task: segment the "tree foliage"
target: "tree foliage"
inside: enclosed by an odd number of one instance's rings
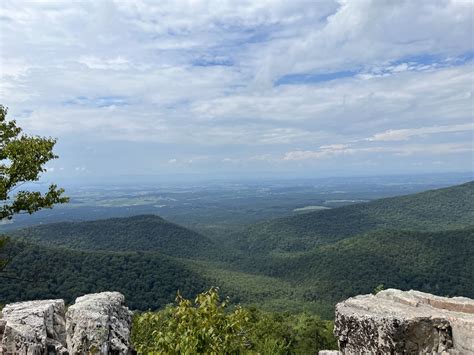
[[[313,288],[306,295],[307,300],[327,299],[336,302],[354,295],[371,293],[376,285],[383,284],[385,288],[414,289],[439,295],[474,297],[474,227],[467,227],[457,230],[434,232],[404,231],[377,231],[321,246],[303,254],[293,257],[284,256],[273,260],[269,266],[255,265],[275,277],[287,279],[297,284],[303,284]]]
[[[428,231],[435,232],[462,228],[473,223],[474,217],[474,181],[460,185],[403,196],[379,199],[374,201],[307,213],[298,215],[266,221],[252,226],[247,230],[234,238],[234,244],[242,250],[251,250],[255,253],[271,253],[276,251],[291,252],[299,252],[306,251],[314,247],[378,230],[399,230]]]
[[[15,120],[7,120],[8,109],[0,104],[0,220],[11,219],[15,214],[24,213],[31,214],[44,208],[52,208],[55,204],[68,202],[68,198],[63,196],[64,190],[59,188],[54,184],[50,185],[48,190],[45,194],[38,191],[20,190],[25,183],[38,181],[42,172],[46,172],[45,163],[58,157],[52,151],[57,140],[50,138],[34,136],[29,136],[23,133],[21,128],[17,126]],[[1,258],[0,263],[0,271],[3,271],[9,262],[9,258]],[[8,239],[0,235],[0,250],[4,247]]]
[[[248,312],[237,306],[232,312],[226,313],[227,301],[220,302],[217,288],[211,288],[210,290],[199,295],[192,301],[184,298],[178,293],[175,307],[168,307],[163,311],[155,313],[149,312],[143,314],[136,321],[137,330],[134,334],[134,340],[138,351],[142,353],[177,354],[190,354],[201,353],[214,354],[235,353],[245,349],[248,345],[247,334],[250,320]]]
[[[0,300],[6,303],[25,300],[62,298],[68,303],[74,302],[75,298],[85,294],[112,290],[121,292],[125,295],[129,308],[136,310],[159,309],[173,301],[178,288],[187,298],[208,288],[210,284],[200,275],[186,267],[182,262],[158,253],[128,252],[79,251],[62,248],[45,247],[35,244],[19,242],[12,238],[9,243],[0,254],[0,258],[13,258],[8,265],[8,275],[14,275],[16,279],[10,278],[3,278],[0,282]]]
[[[474,227],[466,227],[461,229],[437,232],[401,231],[379,231],[361,235],[317,247],[304,253],[290,254],[281,253],[263,257],[251,254],[251,249],[247,259],[229,263],[212,261],[211,255],[207,261],[189,259],[199,256],[188,251],[192,245],[178,247],[179,237],[173,245],[177,249],[168,256],[162,254],[172,251],[142,238],[134,239],[135,233],[129,235],[132,252],[116,251],[115,239],[110,240],[111,250],[102,249],[106,243],[91,242],[91,246],[97,245],[97,250],[70,250],[77,247],[73,238],[65,238],[60,248],[53,247],[53,241],[48,241],[46,246],[41,246],[36,243],[25,247],[15,243],[15,233],[11,238],[9,255],[15,257],[9,265],[11,271],[25,279],[43,279],[37,283],[2,280],[0,284],[0,298],[6,301],[13,301],[37,298],[64,298],[71,300],[84,293],[114,289],[123,292],[132,308],[141,310],[156,309],[173,301],[177,288],[188,297],[214,285],[219,285],[223,294],[230,296],[233,302],[256,306],[269,310],[280,310],[296,312],[310,310],[328,318],[333,314],[331,305],[350,296],[371,293],[376,285],[383,284],[385,288],[415,289],[440,295],[474,297]],[[66,236],[68,229],[66,224],[58,224],[46,229],[40,228],[42,237],[55,233]],[[103,231],[96,229],[96,235],[108,235],[108,223],[102,223]],[[31,228],[29,242],[39,228]],[[75,236],[76,223],[70,234]],[[132,225],[136,219],[125,219]],[[163,252],[159,253],[152,251],[155,247]]]
[[[98,251],[141,251],[158,252],[172,256],[189,258],[196,257],[206,257],[217,254],[217,246],[208,238],[187,228],[174,224],[154,215],[140,215],[126,218],[114,218],[102,220],[75,222],[63,222],[26,228],[12,233],[12,235],[21,237],[39,244],[57,247],[64,247],[72,249]]]
[[[135,316],[133,327],[132,340],[139,353],[156,354],[194,354],[198,353],[213,354],[305,354],[316,353],[322,349],[337,349],[336,341],[332,333],[333,323],[305,313],[297,315],[263,312],[256,309],[247,309],[236,305],[232,310],[228,310],[228,301],[221,302],[219,296],[217,287],[210,290],[198,295],[194,301],[188,300],[178,294],[175,306],[169,306],[158,312],[146,312]]]
[[[34,136],[29,136],[23,133],[21,128],[16,125],[16,121],[12,120],[7,120],[7,108],[0,104],[0,201],[0,220],[12,218],[14,214],[21,213],[27,213],[31,214],[43,208],[52,208],[55,204],[68,202],[68,198],[63,196],[64,190],[52,184],[46,193],[35,191],[21,190],[17,191],[23,184],[39,180],[41,173],[46,171],[45,164],[49,161],[58,157],[53,152],[53,148],[56,142],[56,139]],[[12,196],[15,191],[16,195]]]

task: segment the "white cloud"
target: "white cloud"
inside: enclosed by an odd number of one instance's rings
[[[322,148],[316,151],[304,150],[296,150],[285,153],[281,160],[288,161],[292,161],[330,158],[342,155],[354,155],[378,153],[387,153],[391,155],[406,156],[420,154],[433,154],[438,155],[464,153],[469,153],[473,151],[473,145],[470,141],[466,143],[450,143],[428,144],[412,144],[392,146],[353,147],[349,147],[349,146],[338,149],[327,149]]]
[[[468,1],[409,1],[397,2],[381,0],[371,0],[355,1],[341,0],[339,8],[328,18],[325,26],[310,27],[304,35],[295,39],[291,39],[272,45],[266,58],[270,76],[281,75],[289,72],[326,71],[335,71],[386,63],[401,58],[427,54],[459,55],[472,50],[472,23],[473,19],[472,2]]]
[[[87,66],[88,68],[92,69],[115,70],[126,70],[129,66],[129,61],[124,58],[120,56],[113,58],[108,59],[100,58],[93,56],[81,56],[78,60],[78,62],[83,64]]]
[[[439,133],[463,132],[468,131],[474,131],[474,123],[466,123],[468,124],[449,125],[441,126],[423,127],[419,128],[399,129],[394,130],[392,129],[385,131],[381,133],[378,133],[367,139],[369,141],[398,141],[407,140],[412,137],[417,136],[422,136]]]
[[[347,145],[338,144],[334,145],[321,146],[319,150],[315,151],[307,150],[298,150],[290,151],[284,154],[282,160],[288,161],[329,158],[341,155],[348,155],[356,153],[361,151],[361,149],[357,149],[351,148]],[[369,148],[374,149],[376,148]],[[364,149],[370,149],[366,148]]]
[[[329,150],[335,151],[342,150],[346,149],[350,147],[350,145],[346,144],[331,144],[329,145],[324,145],[320,146],[320,149],[322,150],[331,151]]]
[[[120,1],[40,2],[4,0],[0,9],[0,102],[10,107],[12,115],[31,133],[57,136],[62,140],[88,139],[95,147],[117,141],[143,144],[180,145],[190,158],[175,158],[177,164],[192,161],[198,146],[211,161],[251,161],[252,156],[267,157],[261,161],[274,162],[286,152],[286,161],[354,156],[377,148],[361,143],[401,141],[422,137],[426,146],[436,144],[438,139],[455,151],[455,133],[464,134],[472,129],[472,41],[473,3],[468,1],[388,1],[384,0],[338,1],[276,0],[260,1]],[[348,72],[343,77],[318,81],[318,74],[330,75],[338,72]],[[408,153],[382,146],[373,153],[383,154]],[[286,86],[281,78],[298,78]]]

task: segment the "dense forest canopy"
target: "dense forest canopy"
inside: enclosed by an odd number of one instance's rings
[[[371,202],[312,212],[294,216],[268,221],[251,226],[247,231],[236,237],[234,241],[237,247],[247,250],[266,252],[278,250],[283,251],[303,251],[320,244],[331,243],[341,239],[376,230],[386,229],[424,231],[438,231],[455,229],[474,224],[474,181],[461,185],[404,196],[376,200]]]
[[[436,294],[474,296],[474,258],[470,251],[474,249],[474,228],[472,224],[474,182],[458,186],[327,210],[308,213],[255,225],[225,243],[214,237],[208,237],[152,215],[84,222],[48,224],[19,230],[11,235],[14,241],[6,252],[12,258],[8,271],[18,275],[25,281],[3,279],[0,285],[0,298],[5,302],[24,299],[62,297],[69,302],[81,294],[106,290],[117,290],[125,294],[132,308],[141,310],[158,309],[173,301],[177,290],[190,297],[213,286],[220,286],[223,296],[230,296],[232,301],[268,310],[311,311],[331,319],[333,305],[342,299],[361,293],[370,293],[377,285],[405,289],[414,288]]]
[[[59,246],[74,249],[95,251],[99,250],[116,251],[139,251],[156,252],[177,257],[194,257],[215,253],[217,247],[214,242],[207,237],[188,229],[169,222],[155,215],[143,215],[126,218],[119,218],[82,222],[67,222],[44,225],[28,228],[12,233],[16,237],[21,237],[27,241],[39,243],[48,246]]]

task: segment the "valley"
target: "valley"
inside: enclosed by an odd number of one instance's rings
[[[474,212],[474,182],[434,189],[411,184],[380,186],[373,183],[370,193],[363,193],[364,184],[355,184],[353,190],[342,193],[342,185],[321,187],[308,194],[308,185],[282,188],[274,186],[261,197],[255,196],[255,190],[229,193],[228,199],[213,198],[227,207],[214,208],[222,214],[210,214],[211,197],[194,209],[194,214],[176,207],[174,217],[158,215],[147,210],[142,214],[127,216],[122,207],[112,207],[125,215],[102,219],[100,213],[95,220],[80,213],[61,221],[62,213],[69,208],[69,214],[79,207],[70,207],[44,212],[54,214],[55,223],[28,226],[21,220],[5,232],[10,238],[3,256],[11,259],[0,285],[0,298],[4,302],[44,298],[64,298],[68,303],[80,294],[110,290],[122,291],[132,308],[138,310],[159,309],[173,301],[177,291],[189,298],[215,285],[234,303],[270,311],[297,313],[305,311],[331,320],[335,303],[353,295],[370,292],[381,284],[384,288],[415,289],[445,296],[461,295],[474,298]],[[342,194],[350,196],[344,200],[366,200],[370,201],[328,207],[323,204]],[[180,225],[176,220],[184,217],[185,211],[190,214],[188,223]],[[322,208],[293,211],[306,206],[326,206]],[[199,193],[187,193],[186,202]],[[202,213],[207,215],[198,223]],[[230,209],[229,200],[235,200]]]

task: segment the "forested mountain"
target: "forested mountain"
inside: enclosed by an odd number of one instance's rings
[[[474,297],[474,214],[473,182],[459,186],[299,215],[252,226],[244,235],[238,235],[234,243],[219,243],[203,235],[150,215],[86,222],[50,224],[24,229],[13,233],[8,253],[13,258],[6,271],[14,279],[4,278],[0,279],[0,301],[5,302],[23,299],[60,297],[70,301],[81,294],[106,290],[117,290],[125,294],[132,308],[140,309],[157,308],[172,301],[177,291],[191,296],[212,286],[220,286],[222,294],[237,302],[270,310],[313,311],[329,318],[333,313],[331,308],[337,301],[357,294],[371,292],[378,284],[401,289],[416,289],[441,295],[458,295]]]
[[[244,232],[234,236],[234,244],[243,250],[255,252],[266,252],[274,250],[287,251],[303,251],[320,244],[329,243],[342,239],[371,231],[384,229],[434,231],[449,230],[463,227],[474,223],[474,181],[461,185],[404,196],[381,199],[369,202],[312,212],[264,222],[250,227]]]
[[[209,287],[209,282],[177,260],[157,253],[129,252],[105,252],[79,251],[62,248],[57,248],[28,244],[22,242],[10,241],[7,250],[3,251],[13,258],[0,279],[0,303],[4,303],[21,300],[63,298],[68,302],[72,302],[75,298],[84,294],[111,290],[123,292],[131,308],[145,310],[159,308],[173,301],[178,290],[189,297],[201,292]]]
[[[317,247],[308,253],[274,257],[271,266],[265,266],[267,274],[312,288],[311,293],[307,295],[309,299],[327,299],[338,300],[352,295],[370,293],[376,285],[382,284],[389,288],[414,289],[441,295],[463,295],[474,298],[474,226],[461,229],[437,232],[399,231],[377,231]]]
[[[136,251],[159,252],[166,255],[178,257],[194,257],[211,254],[216,251],[216,245],[208,238],[198,233],[165,220],[157,215],[141,215],[133,217],[80,222],[67,222],[42,225],[26,228],[10,234],[16,237],[23,238],[27,241],[55,247],[60,246],[78,250],[107,251]]]

